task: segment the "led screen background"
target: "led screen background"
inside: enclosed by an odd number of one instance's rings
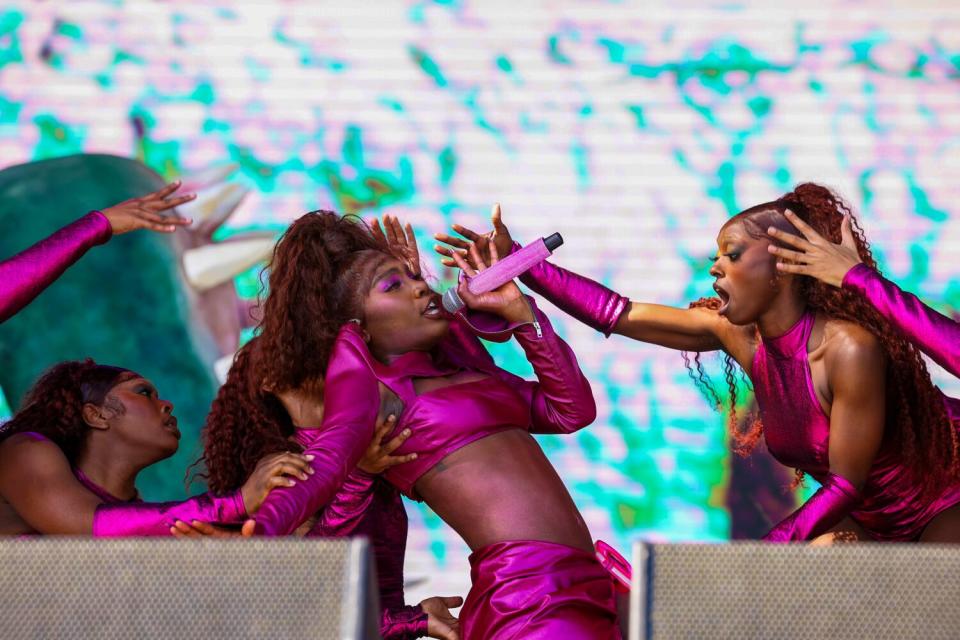
[[[721,222],[744,207],[774,198],[800,181],[817,181],[838,189],[859,213],[885,273],[946,313],[958,307],[960,222],[954,212],[960,165],[960,9],[936,2],[713,3],[543,2],[81,2],[15,3],[0,11],[0,156],[4,166],[86,151],[137,157],[168,178],[231,161],[251,193],[222,234],[251,229],[279,230],[303,212],[323,208],[369,216],[389,212],[413,223],[439,287],[452,281],[429,252],[431,234],[458,222],[485,229],[491,203],[502,202],[505,220],[521,242],[558,231],[567,239],[555,260],[636,299],[680,306],[711,292],[707,266]],[[632,539],[720,541],[737,532],[737,512],[758,506],[751,492],[729,491],[734,468],[757,469],[773,484],[756,490],[778,500],[790,471],[768,472],[764,462],[733,463],[721,421],[690,382],[679,354],[615,337],[608,340],[544,304],[593,383],[599,410],[597,423],[573,436],[539,438],[596,535],[624,547]],[[427,579],[417,590],[463,589],[465,548],[428,508],[411,502],[410,575]],[[518,348],[496,347],[498,361],[520,374],[530,372]],[[255,268],[235,280],[240,296],[254,298],[259,287]],[[195,451],[197,425],[186,425],[183,446]],[[936,370],[935,377],[947,392],[960,393],[957,383]]]

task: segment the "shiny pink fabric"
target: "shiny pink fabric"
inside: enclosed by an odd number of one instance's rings
[[[858,292],[894,327],[902,333],[923,352],[953,375],[960,377],[960,323],[937,312],[924,304],[914,295],[903,291],[895,284],[884,278],[878,273],[864,264],[858,264],[848,271],[841,284],[844,288]]]
[[[417,498],[413,488],[418,479],[447,455],[471,442],[501,431],[521,427],[536,433],[571,433],[595,420],[595,404],[589,383],[580,371],[573,352],[554,331],[548,319],[533,305],[537,325],[527,324],[513,329],[513,333],[537,374],[538,382],[528,381],[498,368],[473,334],[467,320],[458,315],[451,322],[450,332],[435,355],[422,352],[408,352],[387,366],[371,357],[358,330],[350,324],[340,335],[352,343],[356,351],[363,354],[370,372],[397,395],[405,406],[393,434],[409,428],[412,434],[393,454],[400,455],[416,452],[418,459],[388,469],[383,476],[406,495]],[[447,375],[464,368],[486,373],[488,377],[416,395],[413,384],[415,378]]]
[[[820,406],[814,390],[807,353],[807,345],[816,315],[809,311],[785,334],[777,338],[763,338],[755,354],[751,376],[764,427],[764,437],[770,453],[783,464],[800,469],[822,484],[828,484],[830,472],[828,453],[830,422]],[[873,538],[886,541],[907,541],[917,539],[927,524],[941,511],[960,502],[960,484],[946,487],[935,500],[921,501],[919,488],[904,468],[900,452],[886,434],[860,493],[863,499],[857,504],[847,504],[848,512],[842,514],[834,508],[822,508],[823,518],[837,521],[847,514]],[[960,401],[943,396],[948,412],[956,420],[960,415]],[[811,531],[820,530],[818,525],[808,523]]]
[[[366,346],[358,336],[356,324],[348,323],[341,330],[334,344],[325,377],[323,425],[317,429],[298,429],[297,439],[305,445],[303,453],[313,455],[311,463],[314,473],[292,487],[275,488],[269,494],[255,516],[257,534],[271,536],[288,535],[330,502],[359,461],[373,436],[378,408],[376,400],[379,396],[378,383],[368,367]]]
[[[404,597],[403,570],[408,527],[407,516],[398,491],[380,478],[355,469],[348,477],[330,504],[325,507],[307,537],[339,537],[363,535],[369,538],[373,552],[377,574],[381,609],[381,634],[385,640],[409,640],[427,635],[427,614],[418,606],[406,606]]]
[[[854,485],[840,475],[828,473],[821,487],[798,509],[782,521],[762,538],[769,542],[785,542],[810,540],[827,532],[848,514],[855,509],[863,498]]]
[[[7,320],[28,304],[92,247],[107,242],[113,234],[109,222],[100,211],[93,211],[11,258],[0,262],[0,322]]]
[[[470,557],[472,586],[459,616],[463,640],[616,640],[621,638],[617,622],[617,609],[613,580],[592,553],[564,545],[539,541],[512,541],[492,544],[476,550]]]
[[[99,505],[95,511],[92,533],[94,537],[169,536],[171,528],[177,519],[188,523],[195,520],[224,525],[232,525],[241,524],[247,516],[240,491],[239,490],[225,496],[215,496],[209,493],[196,496],[185,501],[161,503],[129,502]]]
[[[545,259],[520,276],[520,280],[532,290],[545,298],[569,315],[609,337],[623,312],[629,303],[629,299],[595,281],[557,266]],[[513,250],[520,249],[520,244],[514,243]]]

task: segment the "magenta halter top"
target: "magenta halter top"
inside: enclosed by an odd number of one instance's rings
[[[817,316],[809,309],[793,327],[782,336],[762,339],[755,353],[751,377],[763,424],[763,433],[769,451],[782,464],[802,470],[820,482],[829,472],[828,452],[830,423],[817,398],[808,361],[807,345]],[[960,502],[960,483],[947,487],[935,500],[919,501],[919,488],[906,472],[900,455],[889,436],[888,429],[861,493],[864,501],[850,515],[870,535],[877,540],[904,541],[917,539],[927,524],[941,511]],[[960,401],[944,396],[948,412],[954,418],[960,417]]]

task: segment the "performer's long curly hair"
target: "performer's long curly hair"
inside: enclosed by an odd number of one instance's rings
[[[885,437],[893,438],[896,446],[902,451],[904,461],[927,496],[960,476],[960,450],[956,431],[947,414],[941,394],[934,386],[918,349],[888,324],[872,306],[856,293],[829,285],[807,276],[796,276],[803,297],[810,308],[831,318],[851,322],[863,327],[878,338],[887,356],[886,383],[887,387]],[[798,234],[782,215],[770,217],[773,212],[781,214],[788,208],[825,238],[835,243],[841,242],[841,224],[844,215],[850,215],[859,258],[868,266],[876,270],[876,264],[861,227],[844,201],[824,186],[805,182],[777,200],[752,207],[736,215],[728,223],[741,220],[747,233],[756,238],[764,237],[783,247],[765,232],[770,223]],[[728,391],[727,408],[728,425],[736,452],[746,456],[762,435],[762,425],[758,417],[744,430],[739,429],[736,406],[738,399],[737,368],[732,358],[727,354],[724,359],[723,374]],[[692,379],[720,409],[719,395],[710,383],[697,353],[692,358],[684,354]],[[689,306],[717,309],[721,303],[717,298],[702,298]],[[797,481],[802,480],[802,473],[797,471]]]
[[[316,211],[304,215],[293,223],[278,242],[269,265],[269,292],[263,305],[264,310],[257,336],[238,352],[226,381],[217,394],[203,431],[204,452],[201,461],[205,468],[204,476],[213,492],[226,492],[240,487],[264,455],[298,448],[289,438],[293,433],[293,425],[282,404],[272,392],[309,388],[320,393],[330,351],[341,326],[350,319],[362,317],[362,302],[376,257],[389,252],[363,221],[354,216],[341,216],[331,211]]]
[[[0,428],[0,442],[17,433],[34,432],[44,435],[60,447],[69,461],[75,463],[89,429],[82,414],[84,404],[101,405],[110,389],[114,386],[122,374],[130,372],[126,369],[99,364],[89,358],[82,361],[64,361],[49,368],[32,386],[26,394],[20,408],[13,417]]]

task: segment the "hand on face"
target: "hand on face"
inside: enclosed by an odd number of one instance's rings
[[[387,228],[385,234],[378,219],[374,218],[370,223],[371,230],[376,237],[386,245],[391,253],[403,261],[411,275],[419,278],[422,274],[419,252],[414,232],[410,223],[402,226],[396,216],[383,215],[383,227]]]
[[[530,322],[534,320],[533,312],[515,282],[511,281],[491,291],[477,295],[470,293],[466,282],[462,282],[456,291],[470,309],[494,313],[513,323],[518,322]],[[482,258],[476,244],[471,243],[468,250],[469,262],[457,252],[452,252],[452,258],[468,277],[472,277],[488,268],[486,261]],[[491,267],[499,261],[498,250],[495,243],[489,243],[490,258],[489,262]]]
[[[282,452],[267,455],[260,460],[250,476],[241,488],[244,504],[248,515],[252,515],[259,509],[269,492],[276,487],[293,486],[296,478],[304,480],[315,472],[309,463],[315,456],[288,452]]]
[[[419,604],[428,615],[428,637],[444,640],[460,640],[460,629],[459,620],[450,612],[450,608],[460,607],[464,600],[460,597],[443,597],[435,596],[424,600]]]
[[[391,414],[377,426],[372,441],[358,465],[361,470],[372,475],[377,475],[396,465],[417,459],[416,453],[398,456],[391,455],[395,450],[400,447],[410,434],[410,430],[406,429],[387,443],[383,443],[383,439],[393,430],[396,423],[396,417]]]
[[[842,244],[835,244],[824,238],[815,230],[790,211],[786,211],[784,215],[805,237],[801,238],[772,227],[767,230],[770,236],[798,250],[795,251],[773,245],[769,246],[768,251],[778,257],[777,269],[783,272],[810,276],[835,287],[840,287],[844,277],[850,269],[861,262],[852,230],[852,224],[849,216],[844,216],[841,226]]]
[[[192,220],[176,216],[159,215],[160,213],[195,199],[196,194],[190,194],[169,198],[180,186],[180,181],[174,181],[161,189],[141,197],[128,200],[102,210],[104,215],[110,223],[114,236],[143,228],[165,233],[173,232],[177,227],[191,224]]]
[[[492,210],[491,217],[493,229],[486,233],[480,234],[461,225],[453,224],[452,230],[464,237],[462,238],[443,233],[434,234],[435,239],[450,246],[435,245],[434,250],[444,257],[441,261],[445,266],[452,267],[458,266],[452,256],[457,253],[475,268],[479,267],[472,262],[469,250],[471,244],[475,245],[480,256],[483,260],[489,262],[490,258],[490,247],[495,246],[499,256],[505,256],[509,254],[513,245],[513,240],[509,231],[502,221],[501,209],[499,204],[495,204]]]

